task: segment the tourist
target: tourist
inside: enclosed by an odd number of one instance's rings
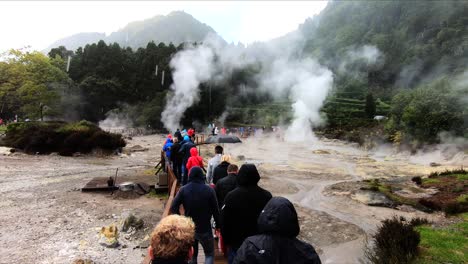
[[[208,164],[207,173],[207,182],[208,184],[212,182],[214,169],[221,161],[222,153],[223,153],[223,149],[221,146],[217,145],[214,150],[215,150],[215,156],[209,160]]]
[[[187,264],[189,259],[191,259],[193,254],[193,250],[192,246],[194,241],[195,233],[195,224],[190,218],[178,215],[171,215],[162,219],[155,228],[151,236],[151,243],[149,250],[150,257],[152,261],[151,264],[161,264],[165,263],[176,264]]]
[[[174,132],[174,137],[177,138],[179,142],[182,142],[183,140],[183,138],[179,128],[178,127],[175,133]]]
[[[198,155],[198,151],[196,147],[194,147],[190,149],[190,152],[191,156],[188,160],[186,164],[186,166],[188,174],[190,174],[190,169],[196,166],[200,167],[204,170],[203,158]]]
[[[284,197],[275,197],[270,200],[262,211],[258,219],[258,227],[259,235],[252,236],[245,239],[243,243],[237,252],[234,263],[239,264],[269,263],[286,264],[292,263],[299,264],[321,264],[320,259],[313,246],[296,238],[300,231],[300,228],[297,213],[292,203]]]
[[[230,164],[231,160],[231,156],[229,155],[222,155],[221,160],[221,162],[215,168],[213,172],[213,184],[215,184],[216,185],[219,180],[227,176],[227,169]]]
[[[181,184],[184,185],[187,183],[187,179],[188,173],[186,170],[186,166],[187,162],[191,155],[190,153],[190,149],[194,147],[195,147],[195,145],[190,139],[187,135],[185,136],[184,137],[183,143],[179,149],[179,153],[182,157],[181,172],[182,180]]]
[[[218,135],[219,131],[218,127],[216,126],[214,130],[214,135]]]
[[[180,153],[179,152],[181,146],[179,142],[178,137],[175,137],[173,140],[173,144],[171,148],[171,159],[173,171],[179,183],[181,182],[181,173],[182,157]]]
[[[227,168],[227,176],[221,179],[216,183],[215,190],[217,197],[219,208],[221,208],[224,203],[225,198],[228,193],[233,190],[237,187],[237,180],[238,166],[234,164],[230,164]]]
[[[260,179],[260,176],[254,164],[244,164],[241,167],[237,176],[237,182],[238,186],[226,195],[221,212],[221,233],[225,243],[228,248],[228,260],[229,264],[233,263],[234,258],[238,249],[246,238],[258,234],[257,225],[257,219],[260,213],[272,196],[271,193],[261,188],[257,184]]]
[[[179,214],[180,205],[183,205],[185,216],[191,217],[195,224],[195,233],[194,252],[191,263],[197,263],[198,249],[198,243],[200,242],[203,248],[205,255],[205,264],[212,264],[214,260],[214,240],[211,225],[211,218],[213,217],[216,224],[219,223],[219,213],[217,200],[214,190],[205,184],[205,175],[200,167],[193,167],[190,171],[188,184],[181,188],[174,199],[171,208],[171,213],[175,214]]]
[[[166,141],[163,147],[163,151],[165,152],[167,157],[169,160],[170,162],[171,154],[171,148],[173,144],[171,137],[168,137],[166,140]]]

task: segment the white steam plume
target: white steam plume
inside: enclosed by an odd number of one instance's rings
[[[292,107],[294,114],[293,122],[287,131],[287,139],[293,141],[302,141],[314,138],[312,130],[312,126],[319,125],[322,121],[319,112],[328,93],[332,86],[333,80],[331,71],[320,65],[314,60],[310,58],[304,58],[301,53],[304,42],[303,36],[299,34],[292,34],[285,38],[279,39],[266,43],[256,43],[246,48],[239,45],[227,45],[216,39],[211,38],[205,39],[202,45],[179,52],[171,61],[171,66],[174,70],[173,78],[175,83],[171,86],[174,94],[170,94],[162,118],[165,127],[171,131],[176,129],[186,109],[199,100],[199,83],[209,81],[215,83],[221,83],[230,77],[233,71],[249,65],[258,65],[259,69],[255,76],[261,89],[268,92],[276,98],[288,95],[293,103]]]
[[[292,104],[293,112],[293,121],[286,131],[286,140],[291,141],[305,141],[314,139],[312,127],[318,125],[322,122],[319,112],[328,93],[332,87],[333,81],[332,72],[320,65],[315,61],[309,58],[301,60],[292,60],[282,59],[275,61],[269,74],[262,74],[264,89],[272,89],[277,94],[281,94],[286,90],[290,91],[290,98],[294,103]]]
[[[173,93],[169,94],[169,99],[162,114],[162,121],[166,129],[172,132],[176,130],[179,126],[180,121],[186,109],[191,106],[199,100],[199,88],[200,83],[208,80],[211,78],[213,71],[213,65],[214,54],[212,49],[203,45],[192,47],[177,53],[170,63],[170,66],[174,69],[173,76],[174,83],[170,86]]]

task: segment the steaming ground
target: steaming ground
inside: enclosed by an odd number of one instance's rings
[[[0,156],[0,193],[2,197],[0,204],[0,245],[1,263],[70,263],[77,258],[88,258],[98,263],[140,263],[146,250],[135,248],[144,238],[145,234],[125,240],[125,234],[121,234],[121,242],[126,246],[119,249],[109,249],[99,245],[96,229],[119,221],[130,212],[145,219],[146,235],[158,221],[163,209],[163,203],[155,198],[141,197],[135,200],[114,200],[105,194],[82,193],[77,190],[94,177],[113,175],[117,167],[120,176],[154,183],[149,171],[156,163],[163,140],[163,135],[133,137],[128,146],[139,145],[150,149],[145,152],[137,152],[129,156],[115,156],[107,158],[92,157],[31,156],[20,154],[9,156]],[[424,216],[436,221],[444,221],[443,216],[438,214],[429,215],[409,210],[401,211],[386,208],[370,207],[350,199],[346,194],[347,182],[371,178],[425,175],[432,171],[468,165],[465,153],[459,153],[450,161],[438,160],[439,155],[422,155],[411,159],[405,154],[393,154],[387,150],[371,153],[338,141],[318,141],[314,143],[285,143],[275,138],[247,139],[241,144],[225,146],[226,152],[232,155],[238,165],[247,161],[257,163],[262,177],[260,184],[274,194],[286,196],[295,203],[300,217],[301,229],[301,238],[313,244],[319,252],[324,263],[356,263],[362,256],[362,248],[365,235],[372,232],[381,220],[395,214],[409,216]],[[213,145],[201,146],[201,154],[207,160],[213,151]],[[429,163],[435,161],[443,165],[436,168],[430,167]],[[337,184],[341,186],[339,190],[329,188]],[[246,160],[238,159],[241,154]]]
[[[399,210],[379,207],[371,207],[350,199],[345,186],[339,191],[331,191],[330,187],[339,183],[346,186],[346,182],[351,182],[363,179],[400,177],[407,176],[424,176],[435,170],[458,168],[462,165],[468,165],[468,156],[463,153],[455,154],[453,159],[443,160],[439,152],[432,154],[423,154],[410,158],[408,154],[395,154],[388,149],[371,152],[359,149],[353,145],[333,140],[323,140],[306,143],[286,143],[272,137],[268,138],[245,140],[243,144],[231,145],[226,145],[226,151],[235,157],[243,154],[245,161],[256,163],[260,169],[262,177],[260,184],[269,190],[275,195],[282,195],[292,200],[298,209],[301,222],[301,238],[311,243],[317,248],[324,263],[358,263],[363,254],[363,246],[366,235],[372,233],[383,219],[396,215],[401,215],[412,218],[416,216],[425,217],[437,222],[444,221],[444,217],[440,214],[434,214],[430,215],[403,207]],[[442,163],[442,166],[436,168],[428,166],[430,162]]]

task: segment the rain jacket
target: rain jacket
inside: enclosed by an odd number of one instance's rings
[[[217,154],[212,158],[210,159],[208,163],[207,174],[207,183],[211,183],[213,179],[213,174],[214,170],[219,164],[221,162],[222,154]]]
[[[258,234],[257,225],[257,219],[265,205],[272,197],[271,193],[261,188],[257,184],[260,179],[260,176],[254,164],[244,164],[240,169],[236,179],[237,181],[238,187],[227,194],[221,212],[221,232],[226,245],[237,249],[247,237]]]
[[[176,142],[172,144],[171,151],[171,161],[175,164],[176,164],[180,165],[182,162],[182,155],[179,154],[179,152],[181,145],[180,146],[179,142]]]
[[[167,157],[170,158],[171,158],[171,148],[173,144],[171,139],[168,138],[166,141],[166,142],[163,148],[163,151],[165,151]]]
[[[285,198],[281,197],[274,197],[268,203],[262,211],[258,219],[258,227],[260,234],[253,236],[247,238],[237,252],[237,255],[233,262],[237,264],[247,264],[251,263],[260,264],[266,263],[283,264],[295,263],[300,264],[320,264],[321,262],[319,257],[315,250],[311,245],[296,238],[300,230],[297,214],[293,204]]]
[[[179,209],[180,205],[183,205],[185,212],[185,216],[192,218],[195,224],[195,232],[198,234],[212,232],[211,223],[211,217],[214,218],[215,223],[219,223],[219,211],[215,193],[212,188],[205,184],[205,175],[200,167],[193,167],[190,172],[189,175],[188,183],[180,189],[173,201],[171,208],[171,214],[179,214]]]
[[[229,162],[224,161],[219,164],[219,165],[215,167],[213,174],[213,183],[216,185],[219,180],[227,176],[227,169],[230,164]]]
[[[194,147],[190,149],[190,152],[191,156],[188,160],[186,164],[187,171],[190,173],[190,169],[195,166],[197,166],[203,168],[204,166],[202,157],[198,156],[198,151],[196,147]]]
[[[237,174],[231,173],[225,177],[216,182],[215,190],[217,197],[219,208],[223,207],[225,198],[230,191],[234,190],[237,186]]]
[[[182,158],[183,165],[187,165],[186,164],[191,155],[190,153],[190,149],[194,147],[195,147],[195,145],[190,139],[188,136],[184,136],[184,139],[179,150],[179,154],[181,154]]]

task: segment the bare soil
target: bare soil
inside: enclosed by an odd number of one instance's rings
[[[159,220],[163,210],[163,202],[158,199],[144,196],[134,199],[117,199],[109,193],[84,193],[79,190],[89,181],[95,177],[105,177],[114,176],[115,170],[119,167],[118,182],[127,181],[144,182],[154,185],[156,180],[151,169],[156,165],[163,136],[137,137],[129,142],[129,146],[138,145],[149,147],[148,151],[131,153],[129,155],[102,157],[96,156],[64,157],[56,155],[33,156],[19,153],[0,156],[0,223],[0,263],[71,263],[77,259],[89,259],[97,263],[139,263],[147,250],[138,248]],[[99,245],[98,231],[103,227],[115,223],[118,227],[129,214],[142,218],[145,224],[143,230],[132,234],[121,233],[119,237],[120,245],[116,250]]]

